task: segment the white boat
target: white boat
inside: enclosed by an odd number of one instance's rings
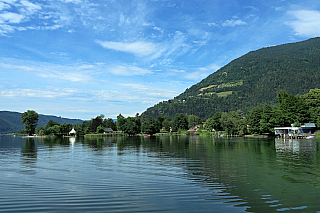
[[[315,137],[316,136],[307,136],[306,139],[311,139]]]

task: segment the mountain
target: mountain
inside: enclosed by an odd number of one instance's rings
[[[22,113],[6,111],[0,111],[0,133],[2,134],[19,132],[20,130],[24,129],[24,125],[21,121],[21,115]],[[54,116],[46,115],[39,114],[39,118],[38,125],[37,127],[45,125],[49,122],[48,121],[52,120],[61,124],[64,123],[76,124],[77,123],[83,123],[83,121],[79,119],[71,119]]]
[[[305,41],[264,48],[249,53],[239,58],[232,61],[228,64],[198,83],[185,90],[185,92],[170,100],[161,102],[152,107],[147,109],[143,114],[150,116],[156,117],[160,114],[168,115],[172,117],[177,113],[183,113],[187,115],[193,114],[205,119],[212,117],[215,112],[226,112],[238,110],[247,111],[256,106],[269,104],[270,105],[278,105],[277,94],[280,90],[284,90],[291,94],[304,94],[308,93],[310,89],[320,88],[320,38],[314,38]]]

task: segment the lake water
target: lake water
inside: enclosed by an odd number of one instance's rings
[[[83,138],[26,138],[5,136],[0,138],[0,212],[190,212],[320,212],[320,140],[315,139],[307,140],[251,139],[237,138],[222,138],[191,136],[131,137]]]

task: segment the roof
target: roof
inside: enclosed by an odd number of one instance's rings
[[[306,123],[303,125],[300,126],[303,127],[307,127],[312,128],[316,128],[316,125],[313,123]]]
[[[106,128],[106,130],[104,131],[109,132],[113,132],[113,129],[111,128]]]
[[[75,134],[76,132],[74,129],[74,128],[68,133],[71,134]]]

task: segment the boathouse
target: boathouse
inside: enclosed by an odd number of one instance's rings
[[[316,126],[314,123],[306,123],[302,125],[301,124],[301,129],[302,133],[306,133],[313,134],[315,132]]]
[[[275,135],[280,137],[283,138],[289,137],[290,138],[295,137],[299,137],[303,136],[303,134],[301,130],[301,127],[276,127],[275,129],[274,127],[275,133]]]

